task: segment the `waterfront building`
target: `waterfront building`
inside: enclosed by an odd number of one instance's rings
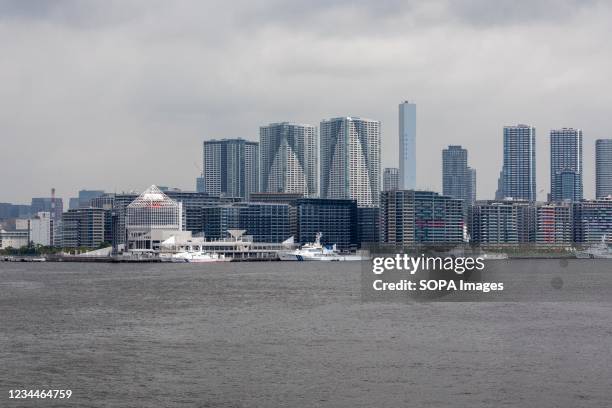
[[[399,104],[399,166],[400,180],[399,184],[401,189],[416,189],[416,162],[417,158],[416,151],[416,104],[405,101]]]
[[[246,235],[252,237],[253,242],[281,243],[291,236],[290,213],[290,208],[289,204],[267,203],[233,203],[207,206],[202,209],[202,222],[205,238],[216,240],[229,238],[229,230],[244,230]]]
[[[574,201],[580,201],[583,197],[583,135],[582,130],[570,128],[550,130],[550,179],[551,189],[550,197],[551,201],[556,202],[565,200]]]
[[[399,178],[400,172],[399,168],[384,168],[383,173],[383,191],[389,191],[396,190],[400,189],[400,182]]]
[[[316,127],[311,125],[282,122],[260,127],[260,171],[261,175],[260,186],[261,191],[266,192],[291,193],[300,193],[307,197],[316,197],[318,192],[318,148]]]
[[[538,204],[536,207],[536,243],[540,246],[546,246],[569,245],[573,242],[574,236],[573,229],[574,223],[572,205],[566,201],[562,203],[550,203]]]
[[[595,145],[596,155],[596,198],[605,198],[612,195],[612,139],[597,139]]]
[[[463,219],[464,205],[463,200],[457,199],[434,192],[411,190],[395,190],[381,193],[381,242],[386,243],[403,245],[424,244],[457,244],[463,242],[464,223]]]
[[[259,143],[240,139],[207,140],[203,142],[203,171],[205,192],[211,195],[237,197],[248,199],[250,193],[259,191]]]
[[[321,198],[336,199],[351,199],[356,200],[359,207],[379,207],[380,191],[380,146],[381,138],[379,121],[352,117],[342,117],[322,121],[320,125],[321,177]]]
[[[176,233],[182,231],[182,204],[171,199],[158,188],[154,185],[152,185],[127,206],[126,217],[125,221],[127,236],[127,250],[132,251],[157,251],[168,233]]]
[[[29,221],[29,230],[30,242],[34,245],[51,246],[53,243],[54,225],[50,212],[40,212]]]
[[[380,237],[380,207],[358,207],[357,212],[357,242],[360,247],[366,244],[378,244]]]
[[[475,201],[476,172],[468,166],[468,151],[458,145],[451,145],[442,151],[442,175],[443,195],[463,200],[468,205]]]
[[[503,130],[503,166],[501,174],[501,191],[498,192],[498,197],[532,201],[536,201],[536,159],[535,128],[527,125],[520,124],[515,126],[506,126]]]
[[[322,233],[321,243],[325,245],[337,245],[337,248],[342,251],[353,250],[359,247],[358,227],[358,212],[356,200],[344,199],[323,199],[305,198],[296,201],[295,204],[297,208],[297,234],[296,241],[301,245],[314,242],[316,238],[317,233]]]
[[[612,242],[612,197],[592,200],[584,200],[578,203],[574,203],[573,209],[574,217],[574,240],[579,243],[591,244],[598,243],[605,237],[609,242]]]
[[[104,241],[104,210],[100,208],[87,207],[89,208],[82,208],[72,209],[63,213],[61,221],[62,234],[61,245],[66,248],[98,248]]]
[[[472,243],[480,245],[528,244],[534,242],[536,234],[535,221],[535,206],[527,200],[483,200],[475,202],[468,210],[468,232]]]
[[[12,230],[8,231],[0,228],[0,249],[6,249],[10,248],[17,249],[28,246],[29,242],[29,230]]]

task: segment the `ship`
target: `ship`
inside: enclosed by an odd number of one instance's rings
[[[607,235],[603,235],[600,243],[591,246],[583,250],[575,252],[576,258],[582,259],[589,258],[608,259],[612,259],[612,249],[607,242]]]
[[[194,251],[183,251],[172,255],[169,259],[170,262],[181,263],[200,263],[217,262],[221,262],[230,261],[232,258],[226,258],[224,254],[219,254],[214,252]]]
[[[286,251],[279,251],[278,257],[282,261],[358,261],[367,259],[368,258],[358,254],[344,254],[339,252],[335,244],[331,246],[325,246],[321,244],[322,233],[318,232],[316,235],[315,242],[305,244],[301,247],[297,249]]]

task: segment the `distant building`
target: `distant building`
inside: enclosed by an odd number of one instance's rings
[[[574,239],[573,228],[574,224],[572,206],[570,203],[547,203],[537,205],[536,210],[536,243],[541,246],[571,245]]]
[[[17,230],[7,231],[2,229],[0,232],[0,249],[5,249],[10,248],[17,249],[28,246],[29,242],[29,230]]]
[[[416,162],[417,158],[416,151],[416,104],[405,101],[399,104],[399,166],[400,180],[399,184],[401,189],[416,189]]]
[[[201,193],[202,193],[206,192],[205,185],[205,179],[203,175],[202,175],[196,178],[196,192]]]
[[[355,199],[359,207],[379,207],[380,191],[380,146],[381,138],[379,121],[352,117],[341,117],[322,121],[320,125],[321,163],[321,198],[334,199]]]
[[[52,214],[52,218],[57,219],[61,219],[63,211],[63,203],[62,198],[56,197],[54,205],[52,198],[48,198],[46,197],[42,198],[32,198],[31,203],[31,213],[36,214],[40,212],[49,212]],[[56,207],[52,210],[53,205]]]
[[[596,198],[604,198],[612,195],[612,139],[600,139],[596,141],[595,149],[596,151]]]
[[[444,195],[463,200],[468,205],[475,201],[476,172],[468,166],[468,151],[458,145],[451,145],[442,151],[442,182]]]
[[[536,201],[536,160],[535,127],[520,124],[515,126],[506,126],[503,130],[503,166],[501,174],[501,189],[496,196],[500,197],[532,201]]]
[[[300,193],[307,197],[315,197],[318,193],[318,148],[316,127],[311,125],[282,122],[260,127],[260,170],[261,176],[260,187],[261,191],[268,192],[291,193]]]
[[[29,221],[29,228],[30,241],[33,245],[52,246],[53,242],[54,228],[54,223],[49,212],[40,212]]]
[[[468,210],[468,232],[472,243],[480,245],[493,245],[508,244],[512,245],[534,243],[536,234],[535,225],[535,206],[527,200],[484,200],[476,201]]]
[[[23,205],[7,203],[0,203],[0,220],[6,220],[16,218],[25,218],[31,215],[31,205]]]
[[[551,201],[556,202],[565,200],[574,201],[580,201],[583,196],[583,140],[583,134],[581,129],[565,128],[550,131],[550,163],[551,191],[550,195]]]
[[[204,227],[204,236],[208,239],[220,239],[229,237],[228,230],[237,229],[246,231],[246,236],[252,236],[253,242],[280,243],[291,237],[290,213],[289,204],[265,203],[233,203],[207,206],[202,209],[202,223]]]
[[[182,205],[171,199],[153,184],[132,202],[127,207],[126,217],[125,221],[127,233],[127,250],[132,251],[143,251],[147,252],[159,250],[161,243],[168,237],[164,234],[167,232],[173,233],[182,231]]]
[[[99,208],[93,208],[83,208],[71,209],[64,213],[61,220],[62,232],[62,246],[66,248],[97,248],[104,240],[104,210]]]
[[[425,244],[455,244],[463,242],[464,223],[463,218],[463,200],[457,199],[427,191],[406,190],[387,191],[381,194],[381,242],[402,245]]]
[[[80,190],[78,193],[78,197],[74,198],[70,198],[69,203],[69,209],[72,209],[84,207],[90,207],[90,201],[95,198],[103,195],[106,193],[102,190]]]
[[[579,243],[591,244],[600,242],[605,237],[608,241],[612,241],[612,198],[606,198],[607,199],[585,200],[574,204],[573,208],[574,218],[574,240]]]
[[[383,173],[383,191],[389,191],[396,190],[400,189],[400,173],[399,168],[384,168]]]
[[[203,142],[203,165],[204,187],[206,192],[212,195],[220,195],[248,199],[250,193],[259,191],[259,143],[238,139],[223,139],[221,140],[208,140]]]
[[[359,245],[358,228],[358,213],[356,201],[347,199],[320,199],[306,198],[295,201],[297,209],[297,234],[296,241],[300,244],[314,242],[318,232],[322,233],[321,243],[328,245],[336,244],[338,249],[343,251],[356,249]]]

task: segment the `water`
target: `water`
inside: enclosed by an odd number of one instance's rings
[[[429,303],[361,302],[361,266],[357,263],[233,263],[202,265],[20,264],[0,263],[0,406],[151,407],[422,407],[475,407],[504,406],[531,407],[612,407],[612,303],[606,302],[443,302]],[[61,388],[74,390],[71,400],[17,401],[8,399],[9,388],[40,389]]]

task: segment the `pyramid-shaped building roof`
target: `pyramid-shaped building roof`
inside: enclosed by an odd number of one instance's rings
[[[153,207],[157,208],[162,207],[177,207],[178,203],[170,198],[165,194],[155,185],[151,185],[150,187],[146,189],[143,193],[128,205],[128,208],[146,208]]]

